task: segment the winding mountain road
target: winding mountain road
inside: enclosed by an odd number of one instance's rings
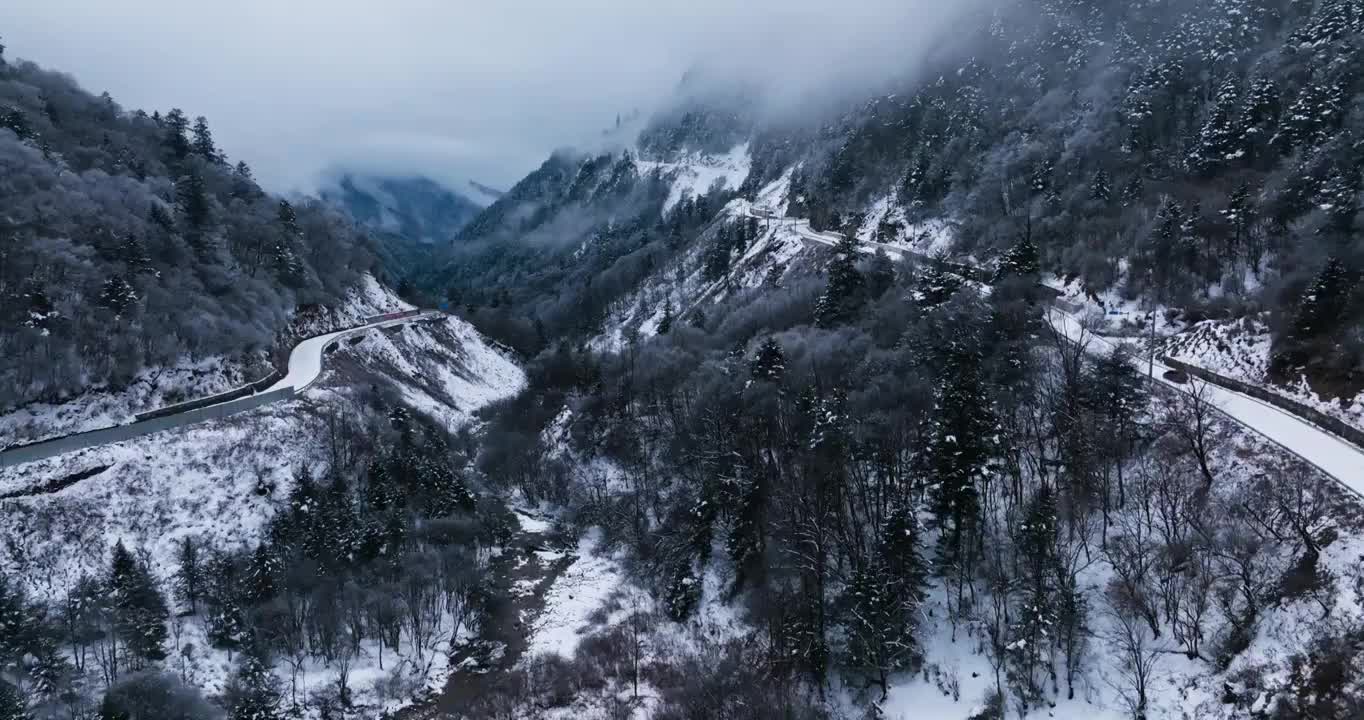
[[[1356,496],[1364,499],[1364,449],[1291,413],[1260,400],[1211,383],[1198,383],[1197,390],[1228,418],[1277,445],[1328,475]],[[1057,333],[1073,342],[1082,343],[1092,351],[1113,346],[1111,341],[1087,331],[1081,318],[1054,307],[1044,318]],[[780,218],[749,206],[745,211],[746,216],[786,223],[806,242],[834,247],[843,236],[837,233],[816,231],[810,228],[808,219]],[[859,243],[860,251],[873,254],[878,248],[899,255],[927,259],[921,254],[903,247],[873,242]],[[1186,393],[1192,392],[1190,386],[1168,380],[1162,374],[1171,369],[1156,360],[1150,381]],[[1145,376],[1149,368],[1146,360],[1139,362]]]
[[[217,419],[291,398],[309,387],[321,376],[324,356],[327,349],[341,340],[376,329],[415,322],[443,315],[436,311],[413,312],[413,314],[396,314],[378,317],[358,327],[324,334],[301,341],[291,351],[286,375],[269,387],[253,392],[250,385],[213,396],[140,414],[135,422],[99,428],[0,450],[0,468],[8,467],[41,460],[76,451],[103,446],[212,419]]]

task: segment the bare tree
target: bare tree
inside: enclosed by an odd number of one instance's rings
[[[1119,606],[1110,613],[1113,623],[1107,637],[1114,651],[1116,670],[1122,681],[1111,684],[1122,699],[1134,720],[1146,720],[1150,709],[1149,694],[1155,671],[1162,653],[1156,646],[1155,639],[1139,615],[1126,610]]]
[[[1166,417],[1166,429],[1178,439],[1185,450],[1191,454],[1203,478],[1205,491],[1210,490],[1216,481],[1210,460],[1221,443],[1221,437],[1217,434],[1216,417],[1219,411],[1213,401],[1209,383],[1191,378],[1189,392],[1178,393],[1169,407]]]

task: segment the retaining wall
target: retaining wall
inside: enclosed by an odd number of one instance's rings
[[[257,394],[204,407],[177,410],[177,414],[147,418],[128,424],[98,429],[11,448],[0,453],[0,468],[39,460],[69,452],[123,441],[208,420],[219,419],[268,404],[288,399],[294,395],[294,388],[283,388],[271,392]]]
[[[1364,431],[1316,409],[1284,397],[1267,389],[1222,376],[1205,369],[1163,355],[1160,361],[1172,368],[1180,370],[1205,381],[1266,402],[1301,418],[1360,447],[1364,447]]]

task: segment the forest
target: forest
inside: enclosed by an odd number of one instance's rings
[[[1018,0],[985,8],[921,71],[853,105],[796,122],[744,111],[756,91],[708,93],[659,112],[630,150],[556,153],[460,231],[410,283],[414,298],[444,301],[524,362],[528,387],[480,412],[476,429],[457,437],[395,407],[333,445],[335,456],[299,474],[262,536],[236,552],[185,541],[172,578],[156,577],[136,548],[112,545],[107,571],[74,582],[55,605],[0,577],[0,718],[354,717],[347,676],[357,654],[423,659],[477,625],[487,609],[487,554],[511,536],[505,499],[554,508],[563,536],[594,531],[653,605],[584,640],[577,655],[528,663],[501,677],[463,714],[472,718],[555,718],[597,701],[607,717],[631,717],[647,701],[655,719],[889,717],[896,689],[921,678],[983,718],[1029,717],[1100,696],[1124,717],[1351,718],[1364,716],[1364,572],[1358,563],[1359,503],[1321,473],[1221,416],[1195,379],[1179,394],[1149,382],[1127,351],[1053,334],[1040,279],[1055,276],[1145,302],[1182,321],[1264,316],[1273,330],[1271,381],[1307,380],[1329,397],[1351,397],[1364,386],[1364,250],[1360,233],[1363,7],[1352,0]],[[85,383],[114,382],[185,353],[225,353],[268,343],[295,307],[328,300],[374,261],[364,238],[324,207],[266,197],[183,112],[132,114],[26,62],[0,65],[0,201],[18,208],[2,227],[0,352],[21,359],[0,367],[0,405],[27,402]],[[732,211],[785,179],[784,213],[851,236],[873,221],[877,238],[932,219],[952,221],[951,258],[863,255],[855,242],[793,252],[752,286],[735,279],[775,230]],[[739,188],[717,186],[668,206],[670,178],[640,165],[746,144],[753,164]],[[215,650],[233,655],[231,685],[209,698],[178,672],[178,617],[202,623]],[[719,604],[744,618],[741,635],[661,642]],[[966,698],[943,644],[989,664],[986,697]],[[319,692],[300,692],[294,679],[320,662],[336,680]],[[657,296],[657,322],[622,326],[631,306]],[[113,325],[112,352],[81,344],[93,326]]]
[[[264,193],[243,161],[233,165],[214,141],[208,121],[177,109],[150,113],[123,109],[107,94],[96,96],[81,89],[70,77],[22,60],[7,60],[0,51],[0,235],[0,385],[0,409],[67,398],[93,387],[123,387],[141,371],[206,357],[237,356],[271,350],[298,308],[336,302],[365,272],[378,270],[370,241],[344,216],[315,199],[292,202]]]

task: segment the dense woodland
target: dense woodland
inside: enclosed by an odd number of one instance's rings
[[[468,458],[456,451],[445,431],[397,407],[379,427],[362,427],[336,417],[329,423],[333,453],[319,477],[303,465],[260,540],[238,548],[214,547],[193,536],[180,541],[171,571],[160,576],[136,548],[113,544],[107,570],[77,577],[56,599],[34,597],[19,579],[0,576],[0,719],[95,718],[102,720],[206,719],[267,720],[307,713],[313,717],[356,717],[359,712],[348,680],[361,655],[391,674],[378,692],[383,699],[411,697],[418,691],[438,653],[475,627],[489,597],[482,591],[488,549],[506,543],[516,522],[499,502],[478,497],[469,479]],[[235,670],[222,695],[210,702],[191,681],[208,651],[227,652]],[[327,668],[328,682],[303,688],[301,674],[319,666]],[[201,626],[210,648],[197,648],[185,638],[189,625]]]
[[[291,203],[263,193],[245,163],[232,164],[215,143],[208,122],[177,109],[150,113],[123,109],[107,94],[96,96],[81,89],[69,76],[0,55],[0,293],[0,409],[68,396],[95,385],[127,383],[139,370],[199,358],[270,349],[299,305],[335,302],[375,262],[367,240],[345,217],[315,201]]]
[[[321,476],[302,475],[259,544],[243,552],[185,544],[174,582],[154,577],[134,548],[112,547],[108,573],[83,579],[57,607],[29,598],[11,578],[1,590],[0,717],[213,717],[272,720],[304,707],[346,718],[349,654],[423,645],[460,618],[478,622],[481,548],[506,540],[507,518],[490,496],[512,492],[562,508],[565,530],[598,527],[662,610],[651,622],[685,624],[696,618],[706,577],[720,577],[724,601],[744,610],[751,632],[640,661],[641,629],[632,622],[585,642],[579,657],[521,669],[467,710],[470,717],[532,717],[596,692],[630,713],[620,688],[647,680],[655,718],[827,718],[840,691],[873,719],[896,681],[930,675],[950,695],[955,682],[924,641],[942,630],[990,660],[993,688],[979,718],[1017,717],[1074,696],[1101,663],[1131,718],[1158,718],[1155,673],[1173,654],[1227,679],[1218,704],[1230,717],[1347,719],[1364,715],[1364,624],[1339,604],[1364,591],[1364,573],[1325,562],[1333,543],[1358,532],[1357,509],[1323,478],[1249,439],[1218,416],[1200,392],[1154,396],[1127,358],[1061,342],[1047,331],[1035,281],[1049,271],[1159,302],[1188,319],[1270,313],[1279,379],[1306,373],[1342,393],[1358,388],[1364,340],[1364,252],[1359,243],[1362,8],[1349,0],[1239,0],[1144,2],[1017,0],[979,16],[910,83],[813,124],[771,121],[738,109],[750,90],[682,102],[650,123],[639,150],[662,160],[752,141],[754,168],[742,189],[691,197],[664,213],[669,181],[620,153],[555,155],[462,230],[418,284],[526,358],[529,388],[484,412],[479,440],[465,447],[395,410],[371,452],[333,461]],[[69,382],[111,379],[182,353],[264,342],[294,303],[324,299],[364,264],[364,244],[319,209],[287,207],[259,195],[180,114],[129,115],[30,65],[6,65],[0,148],[23,173],[5,173],[0,188],[29,197],[11,178],[46,172],[32,187],[121,188],[96,214],[63,209],[13,229],[25,262],[52,261],[0,278],[0,292],[28,325],[6,323],[0,347],[49,348],[42,359],[0,368],[18,374],[21,402]],[[789,212],[827,228],[857,227],[872,202],[888,194],[914,219],[956,220],[959,252],[992,265],[988,284],[945,263],[898,263],[842,246],[804,254],[753,289],[726,286],[734,261],[762,231],[719,210],[796,166]],[[628,333],[618,352],[588,350],[641,287],[678,284],[696,270],[723,290],[702,306],[667,309],[654,337]],[[215,644],[239,658],[232,689],[211,701],[179,682],[167,630],[181,612],[204,620]],[[109,368],[83,356],[70,303],[103,296],[111,320],[159,329]],[[1292,605],[1313,616],[1279,669],[1240,661],[1271,616]],[[207,317],[252,317],[220,333],[161,304],[154,288],[183,282],[204,290]],[[148,272],[122,234],[110,259],[74,228],[81,217],[122,218],[146,247]],[[305,699],[278,680],[310,658],[343,669],[329,692]],[[931,596],[947,616],[922,612]]]
[[[754,168],[741,192],[748,195],[797,164],[790,211],[822,228],[849,229],[862,225],[873,202],[888,197],[905,210],[905,222],[946,218],[956,223],[957,253],[992,262],[1026,233],[1038,244],[1044,269],[1104,289],[1165,304],[1189,320],[1265,313],[1275,334],[1274,380],[1292,381],[1305,371],[1326,396],[1348,396],[1364,387],[1364,293],[1359,204],[1364,124],[1360,85],[1364,12],[1353,0],[1168,0],[1122,3],[1103,0],[1023,0],[989,6],[958,29],[927,63],[870,100],[837,111],[817,102],[797,113],[763,113],[761,88],[722,89],[694,77],[682,82],[676,105],[657,114],[640,136],[640,152],[669,161],[689,151],[719,152],[749,140]],[[540,318],[552,338],[602,320],[598,312],[571,314],[547,304],[545,286],[603,308],[628,291],[638,274],[618,270],[665,263],[674,248],[671,227],[629,222],[630,215],[597,200],[568,214],[558,199],[612,162],[606,157],[572,163],[564,156],[553,159],[484,215],[501,222],[501,235],[477,220],[452,241],[455,270],[434,274],[425,285],[476,307],[481,327],[519,348],[537,350],[517,318]],[[574,223],[572,231],[553,234],[561,242],[493,243],[558,221]],[[582,288],[607,267],[626,280]]]

